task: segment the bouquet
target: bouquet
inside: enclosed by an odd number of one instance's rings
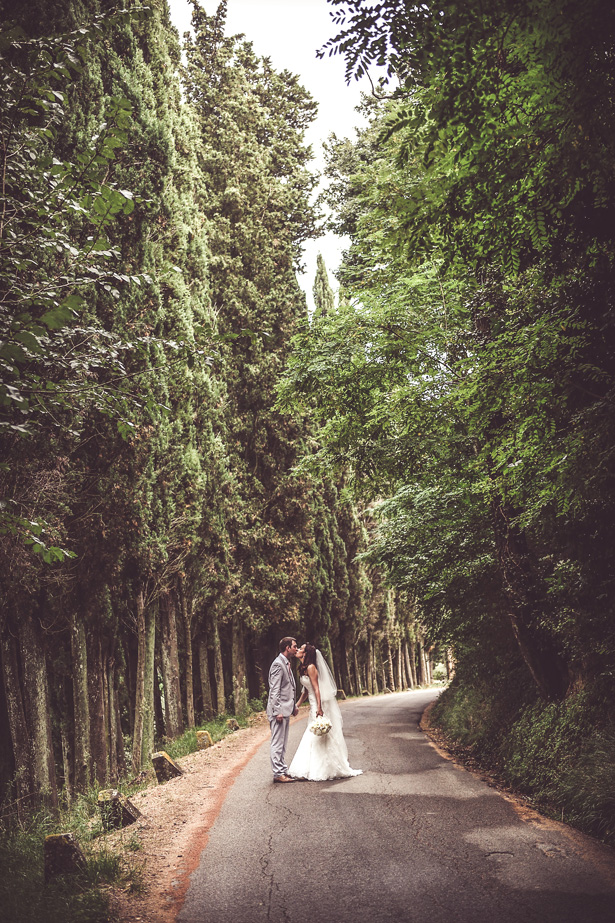
[[[330,720],[325,716],[316,717],[308,726],[308,729],[317,736],[321,736],[325,735],[330,731],[332,726]]]

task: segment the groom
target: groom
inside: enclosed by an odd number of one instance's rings
[[[295,638],[285,637],[280,643],[280,654],[272,663],[269,673],[269,693],[266,712],[270,723],[271,731],[271,762],[274,782],[291,782],[295,780],[287,775],[288,769],[285,759],[285,753],[288,737],[290,717],[299,713],[295,703],[296,692],[294,676],[290,663],[296,657],[297,645]]]

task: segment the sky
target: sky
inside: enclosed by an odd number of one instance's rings
[[[337,56],[318,59],[315,52],[339,31],[329,15],[332,9],[326,0],[228,0],[227,21],[227,34],[243,33],[252,44],[257,55],[270,57],[272,65],[277,70],[287,69],[300,76],[302,83],[319,105],[318,117],[306,134],[306,142],[311,144],[315,155],[314,169],[323,169],[322,143],[333,131],[340,137],[354,137],[354,127],[363,121],[355,109],[359,102],[361,90],[370,91],[369,83],[353,81],[349,86],[345,82],[343,57]],[[346,242],[331,233],[318,240],[307,242],[304,252],[305,273],[299,276],[299,283],[307,295],[308,304],[312,304],[312,289],[318,251],[323,255],[332,287],[338,288],[334,275]],[[190,27],[191,8],[187,0],[168,0],[173,23],[182,35]],[[218,5],[217,0],[200,0],[207,13],[214,14]]]

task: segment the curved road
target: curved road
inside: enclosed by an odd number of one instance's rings
[[[177,923],[391,923],[615,923],[615,852],[563,826],[517,810],[514,804],[473,775],[440,756],[417,726],[423,710],[438,693],[415,691],[341,703],[351,766],[365,770],[362,776],[333,782],[274,785],[271,781],[267,743],[237,778],[210,833],[199,867],[194,873]],[[306,723],[304,718],[291,725],[289,755],[294,752]]]

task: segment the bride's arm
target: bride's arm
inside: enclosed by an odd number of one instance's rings
[[[303,689],[300,696],[299,700],[296,703],[296,707],[299,708],[303,703],[307,697],[307,693],[305,689]]]
[[[316,717],[323,715],[319,685],[318,680],[318,670],[314,664],[310,664],[307,668],[307,672],[310,678],[316,698],[317,706]]]
[[[302,686],[299,700],[296,703],[296,708],[298,709],[303,703],[308,696],[308,693],[305,687]]]

